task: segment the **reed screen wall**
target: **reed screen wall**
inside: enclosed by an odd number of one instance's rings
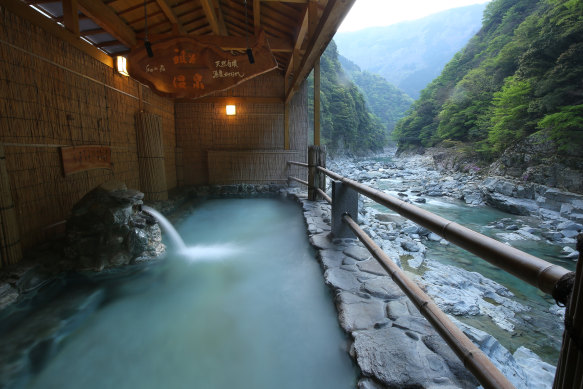
[[[285,151],[284,136],[285,105],[283,101],[284,91],[284,78],[280,71],[273,71],[249,81],[226,92],[220,93],[211,98],[185,102],[177,102],[175,106],[176,118],[176,128],[179,184],[185,185],[247,183],[285,183],[290,172],[300,177],[306,173],[286,166],[287,160],[305,161],[307,150],[307,88],[304,84],[289,103],[290,149]],[[237,114],[233,116],[226,116],[225,105],[233,100],[236,104]]]
[[[135,123],[135,113],[144,110],[160,117],[162,122],[166,180],[168,189],[176,187],[176,165],[175,154],[176,144],[173,101],[159,97],[132,79],[115,74],[112,69],[38,27],[0,7],[0,141],[4,146],[6,167],[19,225],[21,241],[24,248],[47,239],[63,230],[64,222],[74,204],[91,189],[109,180],[124,181],[129,188],[140,189]],[[111,147],[112,170],[98,169],[76,173],[65,177],[62,171],[59,146],[101,145]]]

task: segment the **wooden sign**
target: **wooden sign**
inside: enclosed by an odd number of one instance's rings
[[[252,52],[255,61],[252,65],[245,51],[225,51],[218,46],[200,43],[195,36],[185,36],[171,37],[151,42],[153,57],[148,57],[144,44],[136,45],[131,51],[128,57],[128,71],[132,77],[148,85],[156,92],[161,95],[174,98],[198,98],[219,91],[231,88],[252,78],[277,68],[277,63],[271,52],[265,37],[265,33],[261,32],[255,41]]]
[[[91,145],[87,146],[60,147],[64,175],[95,169],[112,169],[113,166],[111,162],[111,151],[110,147],[104,146],[96,146]]]

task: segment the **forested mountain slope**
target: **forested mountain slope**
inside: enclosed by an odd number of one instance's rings
[[[362,91],[367,105],[373,113],[379,118],[389,134],[392,132],[398,120],[405,116],[406,112],[414,100],[400,89],[390,83],[380,75],[361,70],[359,66],[345,57],[339,54],[339,59],[342,66],[345,71],[351,79]]]
[[[482,29],[446,66],[440,76],[424,89],[407,117],[398,123],[394,135],[402,148],[409,146],[431,146],[446,140],[471,142],[482,158],[491,159],[498,156],[509,147],[536,133],[529,141],[534,144],[551,141],[555,153],[576,155],[583,151],[583,0],[495,0],[486,6]]]
[[[353,154],[362,154],[372,151],[381,151],[388,139],[386,128],[377,117],[367,109],[364,96],[355,84],[345,74],[338,59],[338,52],[335,42],[331,41],[320,60],[321,70],[321,115],[321,131],[322,143],[326,145],[331,153],[340,153],[345,152]],[[313,96],[313,83],[311,83],[309,94]],[[313,106],[310,106],[310,111],[313,112]]]
[[[419,92],[432,80],[439,75],[444,66],[472,37],[480,28],[485,3],[454,9],[435,14],[418,20],[403,22],[384,27],[375,27],[353,32],[339,32],[334,36],[340,53],[358,65],[361,69],[380,75],[415,99],[419,96]]]

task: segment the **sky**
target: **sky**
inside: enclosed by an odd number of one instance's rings
[[[356,0],[349,13],[344,20],[338,31],[343,32],[360,30],[365,28],[377,26],[384,26],[408,20],[415,20],[445,10],[469,5],[489,2],[491,0]]]

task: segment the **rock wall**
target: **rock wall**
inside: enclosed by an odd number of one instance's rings
[[[583,149],[577,154],[559,153],[554,144],[542,135],[534,134],[523,141],[507,149],[490,167],[488,172],[488,176],[507,176],[528,183],[540,184],[576,193],[583,194],[583,180],[581,179],[583,170]]]

